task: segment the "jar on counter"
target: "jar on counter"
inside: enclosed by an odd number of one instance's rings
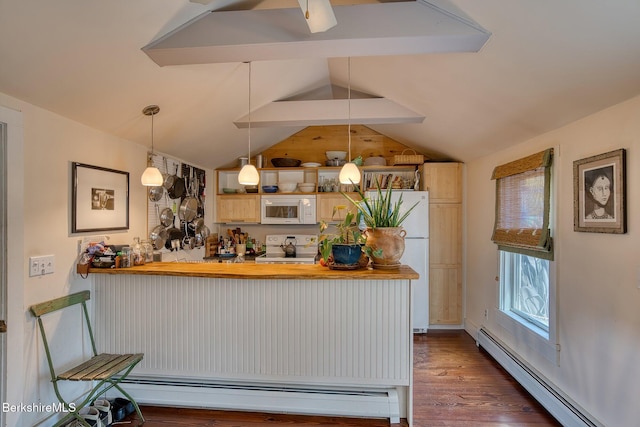
[[[148,240],[143,240],[141,243],[142,248],[144,252],[145,258],[145,262],[147,263],[151,263],[153,262],[154,254],[154,249],[152,243]]]
[[[137,266],[145,264],[146,256],[142,247],[139,237],[134,237],[134,244],[131,250],[131,265]]]

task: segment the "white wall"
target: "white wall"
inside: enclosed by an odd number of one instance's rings
[[[136,236],[144,237],[147,233],[147,191],[140,183],[140,177],[146,165],[147,147],[116,138],[27,103],[0,93],[0,106],[22,111],[24,134],[21,153],[18,147],[10,147],[10,194],[19,190],[18,196],[9,200],[10,213],[23,213],[9,222],[10,235],[9,250],[19,250],[17,273],[9,283],[9,292],[20,307],[11,307],[8,316],[9,331],[23,330],[23,348],[11,347],[11,354],[24,365],[9,365],[10,398],[17,400],[8,403],[43,404],[57,403],[57,399],[53,393],[45,357],[36,323],[27,308],[32,304],[89,288],[89,283],[74,273],[79,240],[92,233],[71,235],[71,162],[78,162],[130,172],[130,194],[129,231],[109,232],[109,244],[131,244]],[[82,351],[72,349],[79,347],[80,317],[59,320],[55,315],[50,323],[55,329],[54,337],[63,352],[57,363],[70,363],[76,361]],[[55,274],[34,278],[28,277],[28,257],[49,254],[55,255]],[[49,415],[45,413],[25,413],[7,415],[8,425],[24,426],[33,424]]]
[[[640,122],[640,96],[517,146],[471,162],[467,164],[466,328],[472,335],[482,323],[602,423],[609,426],[636,426],[640,415],[640,407],[637,403],[640,392],[640,366],[637,362],[640,354]],[[494,316],[498,301],[498,252],[491,240],[495,201],[495,184],[490,178],[494,166],[549,148],[555,146],[554,172],[557,176],[555,219],[556,279],[558,294],[558,341],[561,347],[558,365],[549,361],[498,326]],[[627,206],[628,232],[622,235],[573,232],[573,161],[620,148],[627,149]],[[489,319],[485,320],[483,314],[489,308]]]

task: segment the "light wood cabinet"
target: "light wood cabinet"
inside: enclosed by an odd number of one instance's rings
[[[462,203],[462,164],[458,163],[425,163],[423,170],[423,190],[429,191],[430,203]]]
[[[438,267],[430,266],[429,281],[429,296],[430,300],[429,313],[429,321],[430,325],[458,325],[462,323],[462,290],[461,267]]]
[[[260,196],[251,194],[242,194],[240,195],[216,195],[216,202],[217,222],[223,223],[234,222],[260,223]]]
[[[446,325],[461,325],[463,320],[462,289],[462,163],[425,163],[423,169],[423,189],[429,191],[430,211],[430,244],[429,259],[430,263],[429,284],[429,320],[430,326]]]
[[[319,193],[317,196],[317,221],[336,222],[344,218],[347,212],[352,212],[355,214],[357,210],[341,193]],[[333,218],[333,211],[336,206],[344,206],[346,210],[342,212],[342,216]],[[357,193],[348,193],[355,200],[361,199]]]

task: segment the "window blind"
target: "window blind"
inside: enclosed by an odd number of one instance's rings
[[[542,152],[496,167],[493,172],[492,179],[496,180],[496,208],[494,229],[492,239],[498,246],[500,250],[522,253],[544,259],[553,259],[553,250],[552,239],[549,228],[550,194],[550,184],[553,149],[549,149]]]

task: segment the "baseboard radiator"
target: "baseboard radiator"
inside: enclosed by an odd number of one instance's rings
[[[293,413],[311,415],[324,415],[330,413],[336,416],[371,418],[387,418],[392,423],[400,423],[399,394],[395,388],[347,389],[325,388],[319,387],[307,388],[288,385],[228,383],[208,381],[193,381],[168,378],[159,378],[129,377],[122,382],[126,390],[141,404],[165,405],[175,407],[198,407],[216,409],[262,412]]]
[[[504,344],[482,327],[478,332],[477,344],[484,349],[541,404],[565,427],[605,427],[561,392],[557,390],[555,386],[521,359]]]

